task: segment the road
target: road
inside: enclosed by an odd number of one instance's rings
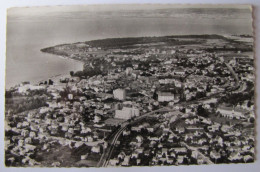
[[[138,117],[134,118],[134,121],[128,122],[130,121],[127,121],[121,124],[121,127],[117,132],[113,138],[112,141],[109,142],[109,145],[107,149],[105,149],[103,153],[97,166],[100,167],[107,167],[110,159],[116,143],[118,139],[121,134],[126,128],[129,125],[139,120],[149,116],[157,112],[164,112],[175,111],[175,110],[167,108],[168,107],[164,107],[157,110],[150,112]],[[216,97],[222,95],[220,94],[224,92],[219,92],[217,93],[212,95],[208,97],[203,98],[187,102],[179,102],[178,105],[183,105],[183,104],[187,105],[189,104],[198,103],[203,100],[209,100]],[[213,162],[207,157],[200,152],[199,152],[197,148],[192,147],[183,142],[183,143],[187,148],[198,152],[199,156],[200,154],[208,164],[213,164]],[[239,83],[238,77],[237,75],[229,64],[225,63],[224,63],[230,71],[235,79],[236,83],[236,87],[235,85],[236,88]]]
[[[100,167],[104,167],[108,166],[109,161],[111,157],[113,151],[115,147],[115,145],[118,139],[122,132],[126,129],[127,125],[123,126],[125,127],[121,127],[112,140],[110,144],[109,142],[110,146],[111,144],[110,148],[105,149],[100,159],[100,161],[99,161],[97,166]]]
[[[191,151],[196,151],[199,155],[203,157],[203,158],[207,163],[208,164],[214,164],[211,160],[199,151],[198,148],[190,146],[184,142],[181,142],[182,146],[183,145],[188,149],[193,150]]]
[[[109,145],[107,149],[105,149],[99,161],[97,166],[100,167],[106,167],[108,164],[115,146],[116,143],[119,137],[124,130],[125,130],[128,125],[132,124],[137,121],[144,118],[154,114],[154,113],[161,112],[165,112],[176,111],[176,110],[168,108],[169,107],[164,107],[162,108],[161,108],[151,112],[149,112],[141,116],[134,118],[134,121],[128,122],[130,121],[123,122],[121,125],[121,127],[117,132],[113,138],[112,141],[109,142]],[[187,102],[179,102],[178,105],[181,105],[186,104],[184,105],[192,104],[201,100],[208,100],[212,98],[213,97],[215,97],[220,94],[218,93],[208,97],[199,99]]]
[[[130,121],[123,122],[121,125],[121,127],[114,136],[112,140],[108,142],[109,144],[108,148],[104,150],[104,151],[97,166],[100,167],[106,167],[108,164],[110,159],[116,143],[119,137],[126,128],[128,125],[132,124],[137,121],[154,114],[155,113],[159,112],[163,112],[172,111],[169,108],[165,107],[164,107],[157,110],[150,112],[147,113],[141,116],[134,118],[134,121],[128,122]]]
[[[233,76],[236,82],[237,85],[239,82],[238,76],[237,75],[233,69],[228,63],[224,63],[227,67]]]

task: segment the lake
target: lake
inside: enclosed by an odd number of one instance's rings
[[[149,10],[143,9],[134,10],[125,7],[121,7],[115,11],[109,8],[87,7],[82,6],[66,7],[59,7],[14,8],[8,11],[7,34],[6,83],[6,89],[23,81],[29,81],[33,83],[46,79],[58,74],[68,74],[70,70],[77,71],[82,69],[82,63],[72,60],[59,58],[58,56],[42,53],[40,49],[60,44],[78,42],[97,39],[120,37],[157,36],[187,34],[252,34],[250,10],[246,9],[229,11],[224,9],[207,10],[188,10],[172,9],[168,6],[158,9],[155,7]]]

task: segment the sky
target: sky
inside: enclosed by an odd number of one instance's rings
[[[85,5],[77,6],[79,5],[67,6],[54,6],[32,7],[20,7],[12,8],[8,9],[8,17],[12,19],[27,17],[31,17],[50,16],[54,16],[58,14],[63,14],[68,16],[68,14],[91,13],[95,14],[99,16],[103,12],[111,12],[107,15],[119,14],[123,12],[126,14],[128,13],[132,13],[132,15],[139,11],[145,13],[153,13],[153,16],[156,16],[160,14],[159,12],[172,9],[174,12],[174,9],[191,9],[189,8],[196,9],[210,9],[218,9],[215,11],[221,11],[226,9],[245,10],[250,13],[251,11],[251,5],[178,5],[156,4],[158,5],[152,4],[145,4],[141,5],[137,4],[125,5],[117,5]],[[141,13],[137,13],[139,17],[145,17]]]

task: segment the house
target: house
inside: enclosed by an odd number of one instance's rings
[[[217,160],[215,159],[220,159],[221,157],[220,153],[215,150],[213,150],[210,152],[210,156],[211,158]]]
[[[242,148],[243,151],[247,151],[250,150],[251,147],[248,145],[244,145]]]
[[[136,116],[139,116],[140,114],[140,110],[136,108],[132,107],[132,108],[127,107],[123,107],[123,109],[121,110],[116,110],[115,113],[115,118],[122,119],[130,119]]]
[[[178,137],[174,134],[172,132],[169,136],[169,139],[172,139]]]
[[[68,94],[68,98],[69,100],[73,100],[73,94]]]
[[[138,158],[138,154],[139,155],[137,152],[133,152],[131,156],[131,158]]]
[[[23,127],[23,123],[19,122],[18,122],[16,126],[17,129],[19,129]]]
[[[126,92],[125,89],[117,89],[113,91],[114,98],[120,100],[125,100],[126,96]]]
[[[73,135],[73,133],[71,133],[67,132],[66,134],[65,132],[65,137],[71,139],[72,139]],[[55,133],[54,129],[53,131],[52,129],[51,134]]]
[[[223,124],[220,129],[221,129],[221,131],[226,133],[227,132],[230,130],[231,126],[224,124]]]
[[[115,159],[111,159],[110,158],[109,163],[111,166],[116,166],[119,162],[119,160],[114,158]]]
[[[73,128],[69,128],[68,131],[68,133],[74,134],[74,129]]]
[[[180,75],[184,75],[185,73],[184,69],[178,68],[180,69],[175,69],[174,72],[175,74]]]
[[[127,155],[123,152],[120,152],[118,156],[118,159],[125,159],[123,158]]]
[[[197,164],[201,165],[202,164],[204,163],[204,158],[202,156],[198,156],[197,159]]]
[[[24,130],[24,128],[21,132],[21,135],[25,137],[29,136],[29,131],[28,130]]]
[[[223,138],[220,136],[216,136],[216,138],[212,140],[218,143],[219,145],[223,145]]]
[[[191,140],[192,140],[194,135],[190,133],[188,134],[186,134],[184,138],[186,140],[184,141]]]
[[[160,139],[160,138],[155,136],[153,137],[148,136],[148,139],[151,141],[159,141]]]
[[[29,144],[25,144],[24,147],[26,151],[26,152],[33,151],[36,149],[36,146]]]
[[[143,137],[139,135],[137,137],[136,135],[137,142],[140,143],[143,141]]]
[[[22,123],[23,128],[24,127],[28,127],[30,125],[29,122],[25,121]]]
[[[141,159],[137,159],[136,162],[138,166],[141,162]]]
[[[169,102],[174,100],[174,94],[173,94],[170,92],[159,92],[157,93],[158,95],[158,101],[161,102]]]
[[[185,132],[185,128],[183,127],[176,127],[175,131],[176,131],[180,134]]]
[[[146,150],[145,152],[144,150],[144,155],[147,156],[151,155],[150,154],[150,150]]]
[[[208,142],[209,141],[205,138],[202,138],[198,140],[198,144],[202,145],[203,144]]]
[[[68,124],[62,124],[61,127],[62,127],[61,130],[66,132],[67,130],[68,132],[69,126]]]
[[[157,147],[160,148],[164,147],[163,146],[160,142]]]
[[[84,155],[81,155],[81,160],[86,160],[88,155],[88,154]]]
[[[74,148],[77,148],[83,145],[85,143],[81,142],[76,142],[74,146]]]
[[[228,160],[233,161],[241,160],[243,158],[240,154],[239,152],[232,152],[228,158]]]
[[[172,148],[177,154],[180,153],[186,153],[187,152],[187,148],[183,147],[174,147],[176,148]]]
[[[99,115],[95,115],[94,118],[93,122],[96,123],[100,122],[101,118]]]
[[[104,109],[111,109],[111,105],[107,104],[104,104]]]
[[[219,123],[215,123],[215,124],[208,126],[208,130],[211,132],[213,132],[218,131],[221,125]]]
[[[36,137],[36,133],[34,132],[30,132],[29,137],[33,138]]]
[[[46,144],[43,145],[42,150],[47,150],[48,149],[50,145],[46,143]]]
[[[158,159],[155,157],[154,156],[152,160],[153,164],[157,164],[158,163]]]
[[[128,130],[129,131],[124,130],[123,132],[123,136],[127,136],[130,135],[131,132]]]
[[[104,113],[104,111],[99,109],[95,109],[95,114],[103,115]]]
[[[91,136],[87,136],[87,141],[89,142],[93,142],[93,138]]]
[[[31,144],[32,143],[32,139],[30,137],[26,137],[28,138],[25,138],[25,144]]]
[[[182,164],[184,159],[184,156],[179,155],[177,158],[177,162],[178,164]]]
[[[226,148],[228,149],[227,150],[230,152],[241,152],[241,147],[239,146],[230,146]]]
[[[131,156],[125,156],[123,163],[122,161],[122,166],[128,166],[129,165],[130,157]]]
[[[142,154],[144,150],[144,148],[139,148],[137,150],[136,148],[136,152],[139,154]]]
[[[165,154],[167,157],[168,153],[168,149],[166,148],[162,148],[162,154]]]
[[[53,167],[58,167],[62,164],[59,162],[54,162],[50,165]]]
[[[41,140],[45,140],[46,138],[46,136],[44,134],[40,133],[38,133],[38,138]]]
[[[46,119],[45,123],[50,125],[52,122],[52,120],[48,118],[49,119]]]
[[[142,130],[138,127],[132,126],[134,127],[131,127],[132,132],[133,131],[140,132]]]
[[[93,146],[91,149],[92,152],[96,153],[100,153],[100,146]]]
[[[191,157],[195,158],[196,160],[199,154],[198,151],[192,151]]]
[[[221,106],[219,107],[218,107],[216,111],[218,112],[224,117],[232,119],[238,119],[245,118],[245,114],[247,111],[243,109],[234,108],[225,106]]]
[[[243,158],[243,159],[245,163],[250,161],[250,162],[254,160],[252,156],[248,155],[245,155]]]
[[[149,145],[149,147],[153,148],[156,143],[155,141],[151,141]]]
[[[91,132],[92,131],[88,126],[87,128],[83,127],[82,126],[81,134],[85,134]]]

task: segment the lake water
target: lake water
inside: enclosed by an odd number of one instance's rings
[[[175,12],[171,9],[165,14],[160,11],[146,11],[146,13],[138,11],[124,11],[116,12],[97,10],[91,10],[79,7],[75,8],[60,8],[57,10],[53,8],[52,10],[41,8],[35,9],[31,8],[23,9],[13,9],[8,11],[7,36],[6,80],[6,89],[23,81],[30,81],[34,83],[58,74],[68,74],[71,70],[76,71],[82,69],[82,64],[77,61],[59,58],[58,56],[42,53],[39,49],[64,43],[70,43],[98,39],[118,37],[155,36],[187,34],[252,34],[251,21],[251,15],[249,11],[238,12],[236,11],[229,14],[219,11],[219,15],[215,13],[207,15],[203,13],[195,11],[183,13],[183,15],[179,15],[179,11]]]

